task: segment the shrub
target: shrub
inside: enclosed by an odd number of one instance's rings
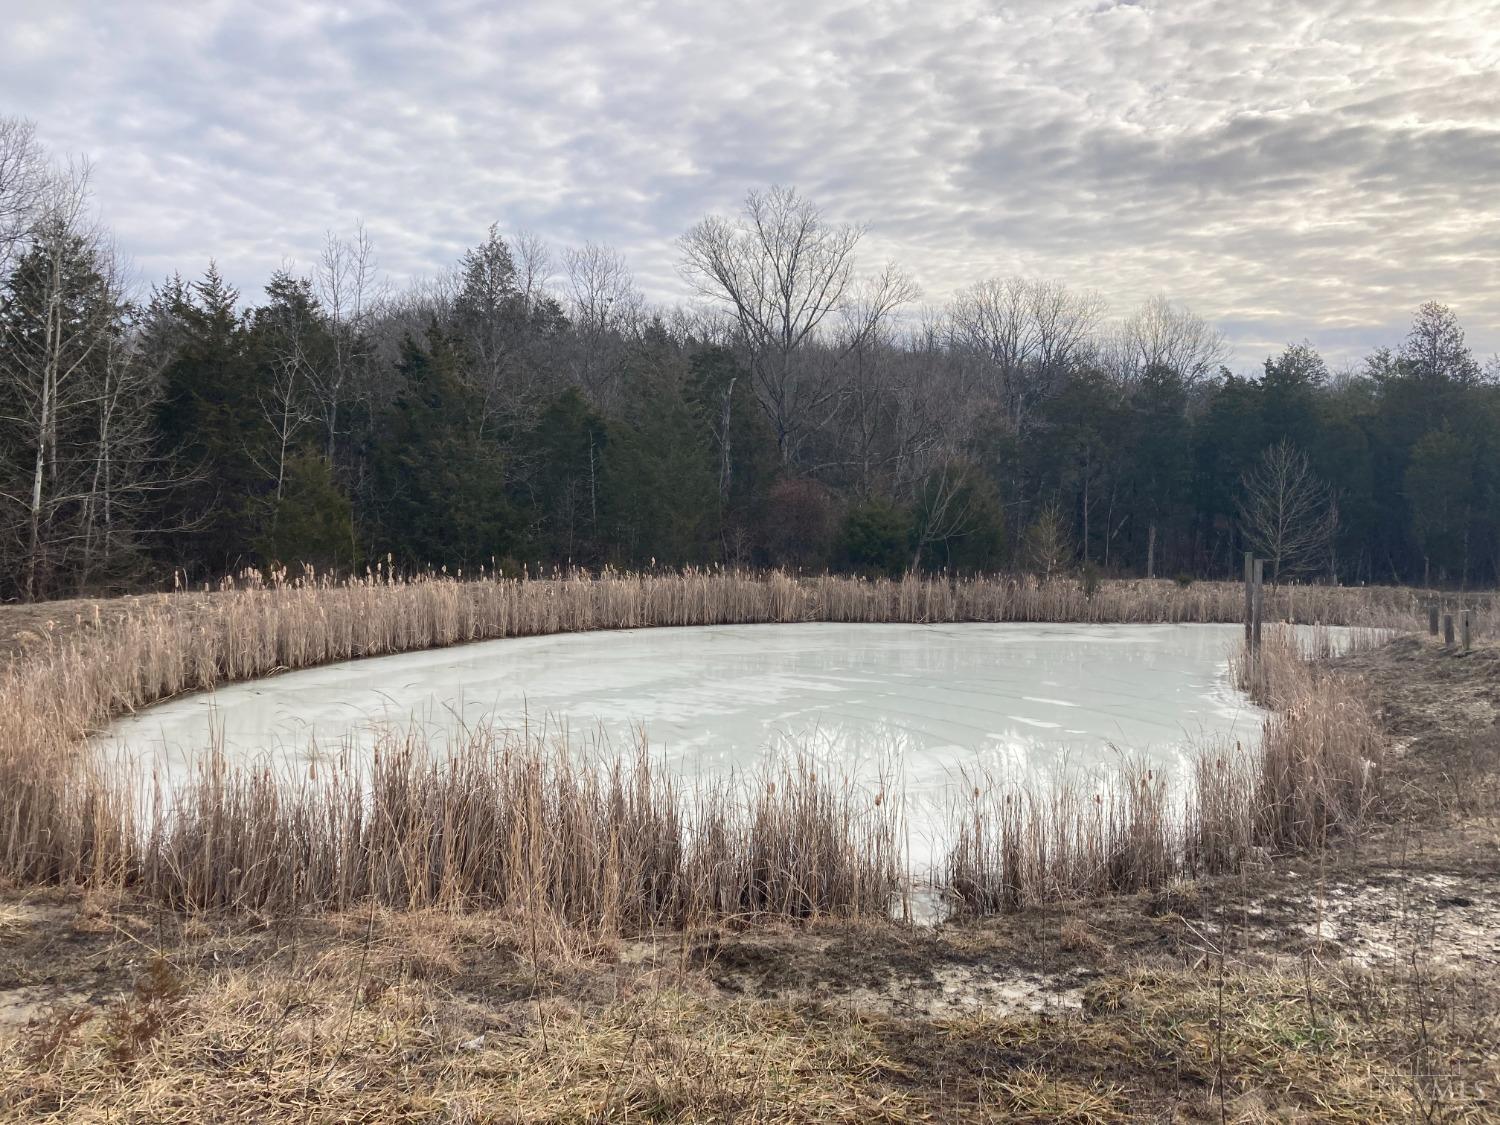
[[[876,499],[853,507],[846,514],[839,535],[838,557],[842,568],[866,577],[897,577],[907,566],[911,545],[911,526],[909,514],[889,501]]]
[[[819,568],[827,563],[834,539],[835,521],[832,497],[826,488],[811,480],[784,478],[772,486],[767,502],[766,544],[772,557],[784,560],[793,567]]]

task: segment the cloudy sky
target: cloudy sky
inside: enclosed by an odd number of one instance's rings
[[[169,3],[0,0],[0,112],[31,117],[51,149],[93,158],[100,209],[143,277],[199,272],[210,256],[248,292],[286,259],[309,263],[325,230],[367,223],[383,265],[397,280],[442,270],[492,222],[535,231],[556,245],[603,241],[625,253],[648,297],[666,302],[683,296],[672,240],[705,211],[732,209],[748,187],[793,183],[838,219],[868,224],[864,261],[899,260],[935,305],[973,279],[1024,272],[1099,290],[1118,311],[1161,291],[1221,324],[1245,367],[1288,340],[1308,338],[1338,361],[1401,338],[1412,307],[1432,297],[1455,306],[1481,356],[1500,348],[1500,5],[1496,0],[900,0],[758,0],[754,3],[605,0],[380,0]]]

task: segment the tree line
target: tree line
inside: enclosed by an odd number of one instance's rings
[[[912,569],[1227,576],[1245,548],[1270,558],[1275,579],[1482,584],[1500,579],[1500,370],[1477,362],[1452,311],[1434,302],[1417,309],[1407,338],[1336,374],[1308,344],[1290,344],[1251,377],[1226,370],[1224,337],[1185,307],[1159,297],[1116,319],[1096,294],[1029,277],[977,281],[939,309],[919,309],[917,288],[896,264],[863,268],[860,228],[834,223],[792,189],[750,192],[737,214],[706,217],[677,240],[679,268],[698,300],[674,309],[647,305],[619,254],[595,244],[556,253],[535,238],[486,231],[445,275],[396,290],[382,276],[368,234],[329,235],[315,263],[277,272],[259,296],[245,297],[214,267],[136,291],[91,210],[87,165],[50,161],[27,122],[0,118],[0,598],[37,598],[209,581],[247,567],[527,569],[725,564],[896,574]]]

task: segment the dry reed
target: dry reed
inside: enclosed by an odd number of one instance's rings
[[[1242,655],[1234,664],[1233,674],[1239,686],[1270,711],[1261,742],[1253,803],[1255,840],[1264,846],[1279,849],[1322,847],[1336,832],[1356,829],[1379,794],[1384,760],[1384,740],[1375,710],[1350,681],[1330,675],[1309,657],[1327,655],[1327,639],[1315,636],[1311,645],[1300,644],[1291,632],[1279,630],[1269,636],[1257,656]],[[1377,637],[1355,634],[1355,644],[1372,644]]]
[[[386,732],[365,770],[347,761],[295,786],[269,772],[233,771],[215,754],[180,803],[147,819],[156,831],[131,867],[135,886],[155,899],[183,909],[251,909],[276,916],[308,907],[344,909],[369,899],[404,909],[466,906],[545,916],[562,924],[618,932],[705,918],[885,913],[899,890],[894,824],[887,811],[852,788],[823,783],[805,763],[793,762],[735,787],[685,792],[646,753],[597,765],[577,762],[567,748],[481,728],[468,732],[462,744],[436,759],[411,732]]]
[[[1356,832],[1379,794],[1385,744],[1373,709],[1350,682],[1319,669],[1313,658],[1330,656],[1335,646],[1326,631],[1302,640],[1290,629],[1272,629],[1254,660],[1244,653],[1231,662],[1234,682],[1270,711],[1259,747],[1251,754],[1242,746],[1200,749],[1180,791],[1173,797],[1164,779],[1139,763],[1127,762],[1116,777],[1064,777],[1041,785],[984,779],[968,788],[957,840],[947,859],[946,888],[960,909],[979,914],[1023,908],[1037,903],[1158,888],[1173,880],[1228,873],[1257,858],[1327,845],[1336,834]],[[1362,630],[1347,639],[1351,646],[1372,645],[1389,635],[1383,630]]]
[[[1132,891],[1161,883],[1179,872],[1182,844],[1167,805],[1167,785],[1157,772],[1127,761],[1116,778],[1081,779],[1064,776],[1040,785],[983,777],[967,787],[965,809],[957,838],[946,860],[945,888],[955,903],[967,912],[980,914],[1023,909],[1037,903]]]
[[[543,580],[376,575],[355,582],[246,580],[206,597],[175,595],[139,599],[121,616],[75,621],[49,648],[0,670],[0,875],[19,882],[133,886],[182,906],[343,904],[365,896],[398,906],[477,900],[546,911],[574,922],[624,926],[710,915],[885,911],[894,888],[896,861],[890,810],[801,766],[732,790],[680,794],[650,761],[582,770],[537,748],[481,736],[449,759],[437,760],[411,744],[386,745],[365,776],[351,770],[299,794],[269,777],[212,764],[178,809],[141,813],[132,787],[78,748],[112,718],[186,691],[325,663],[501,637],[619,628],[810,621],[923,623],[960,621],[1227,622],[1241,614],[1243,588],[1229,583],[1106,582],[1091,593],[1071,580],[1010,579],[866,581],[720,572],[561,577]],[[1137,770],[1107,795],[1058,792],[1017,801],[994,827],[963,825],[949,871],[961,902],[974,909],[1004,908],[1032,900],[1153,884],[1184,868],[1227,866],[1245,848],[1239,766],[1199,774],[1213,791],[1182,820],[1167,814],[1163,782]],[[1269,593],[1268,618],[1336,625],[1411,627],[1419,618],[1418,596],[1402,589],[1283,588]],[[1363,797],[1331,781],[1316,808],[1283,802],[1276,816],[1257,819],[1256,838],[1318,839]],[[1312,707],[1267,734],[1282,769],[1346,767],[1294,748],[1335,734]]]

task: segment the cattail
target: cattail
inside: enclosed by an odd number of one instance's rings
[[[211,748],[199,781],[141,803],[131,781],[97,770],[77,746],[84,733],[169,696],[299,667],[486,636],[522,636],[579,628],[774,621],[1071,620],[1086,612],[1074,584],[1019,578],[865,580],[748,573],[723,564],[651,574],[553,568],[555,580],[528,587],[529,564],[520,578],[468,583],[431,566],[400,576],[390,552],[359,580],[282,564],[225,575],[204,603],[161,594],[119,603],[121,613],[76,615],[74,631],[48,620],[44,649],[0,669],[0,878],[23,885],[114,882],[170,905],[265,909],[307,904],[341,906],[362,897],[399,906],[433,900],[532,903],[539,870],[562,872],[544,905],[603,927],[688,921],[751,904],[757,912],[882,911],[899,879],[894,831],[903,803],[880,788],[869,801],[808,760],[753,785],[694,795],[651,762],[584,769],[523,736],[470,732],[440,755],[415,734],[364,762],[316,753],[289,786],[271,768],[233,769]],[[966,909],[1009,909],[1029,901],[1156,885],[1166,878],[1228,871],[1253,847],[1290,851],[1354,830],[1380,792],[1384,746],[1378,721],[1356,688],[1320,677],[1291,638],[1272,629],[1253,676],[1242,661],[1234,673],[1275,712],[1260,745],[1200,756],[1183,794],[1173,795],[1154,769],[1128,769],[1112,786],[1050,789],[971,784],[945,870]],[[1164,584],[1104,582],[1086,613],[1098,621],[1233,620],[1243,594],[1238,585],[1198,583],[1187,593]],[[1297,612],[1323,621],[1387,627],[1413,622],[1414,603],[1403,592],[1327,589],[1299,591]],[[190,577],[174,568],[172,593],[188,593]]]

